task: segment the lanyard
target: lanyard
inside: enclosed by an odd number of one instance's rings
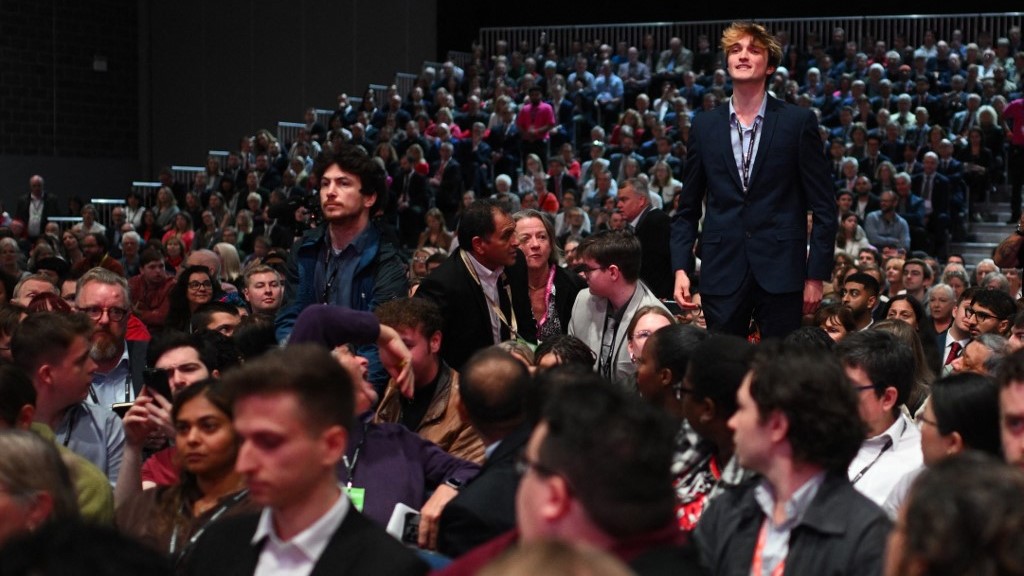
[[[762,559],[763,549],[766,545],[768,526],[770,519],[766,518],[761,527],[751,566],[751,576],[762,576],[763,557]],[[782,559],[771,572],[771,576],[782,576],[785,564],[785,559]]]
[[[249,491],[247,488],[240,491],[229,500],[221,505],[209,518],[203,525],[189,540],[183,551],[187,550],[192,547],[205,531],[206,527],[211,523],[216,520],[232,507],[238,503],[248,495]],[[176,524],[173,530],[168,552],[173,556],[176,552],[178,537],[178,531],[179,525]],[[187,518],[191,516],[191,512],[184,502],[182,505],[182,515]]]
[[[893,446],[893,438],[888,437],[884,445],[875,457],[862,469],[858,473],[851,481],[851,484],[856,484],[877,462],[882,456],[886,452]],[[904,428],[906,425],[904,422]]]
[[[325,279],[326,282],[324,290],[321,297],[321,303],[328,304],[328,299],[332,291],[336,275],[337,277],[338,267],[337,260],[331,256],[333,250],[328,240],[328,242],[325,247],[326,248],[324,261]],[[331,271],[331,266],[332,260],[335,264],[333,273]]]
[[[70,408],[71,411],[68,423],[68,425],[63,442],[64,447],[68,447],[71,438],[72,432],[76,422],[78,416],[78,412],[80,409],[80,405],[76,404]]]
[[[754,147],[758,130],[761,122],[760,116],[755,120],[751,129],[750,142],[745,153],[743,147],[744,136],[742,125],[737,117],[736,124],[740,147],[742,168],[741,171],[743,191],[747,192],[749,185],[749,176],[754,154]]]
[[[467,269],[477,285],[481,287],[481,291],[488,303],[496,314],[501,323],[505,325],[509,330],[511,339],[518,339],[517,321],[512,303],[511,289],[507,281],[503,282],[505,291],[508,299],[511,315],[511,324],[505,316],[501,309],[499,304],[493,301],[486,291],[483,290],[481,281],[467,254],[464,250],[460,250],[460,254]],[[501,279],[504,280],[504,274]]]
[[[348,475],[347,488],[352,488],[356,466],[358,462],[358,458],[366,438],[368,429],[368,423],[364,422],[362,430],[363,434],[353,454],[352,462],[350,463],[347,455],[343,455],[343,461]]]

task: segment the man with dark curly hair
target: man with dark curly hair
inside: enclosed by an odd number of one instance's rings
[[[852,575],[880,573],[890,523],[883,510],[853,488],[847,476],[847,467],[856,454],[864,436],[864,426],[858,417],[857,397],[836,358],[824,350],[783,342],[768,342],[761,345],[737,394],[737,410],[728,423],[734,432],[735,452],[741,466],[757,472],[760,477],[729,490],[714,500],[698,522],[695,533],[705,567],[713,574],[769,574],[782,573]]]

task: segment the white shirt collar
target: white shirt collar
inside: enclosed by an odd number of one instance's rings
[[[266,543],[260,556],[260,564],[264,563],[268,553],[272,558],[267,560],[275,563],[282,558],[294,557],[296,551],[305,557],[303,563],[308,562],[312,568],[325,550],[331,538],[343,522],[350,508],[349,500],[339,484],[339,496],[334,504],[326,513],[305,529],[287,541],[283,541],[277,536],[273,527],[273,510],[266,506],[262,512],[254,535],[250,542],[255,545],[266,538]],[[257,573],[261,572],[257,567]]]
[[[486,283],[493,286],[497,286],[498,280],[502,273],[504,267],[499,267],[495,270],[490,270],[479,262],[472,253],[467,251],[466,253],[472,266],[480,279],[481,283]]]
[[[901,440],[907,435],[907,432],[916,425],[912,423],[902,409],[892,425],[885,430],[882,434],[868,439],[864,442],[864,446],[880,445],[884,445],[887,439],[891,437],[894,450],[899,448]]]

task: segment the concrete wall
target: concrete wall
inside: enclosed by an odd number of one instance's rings
[[[331,108],[339,92],[360,94],[368,83],[391,84],[395,72],[417,72],[423,60],[435,58],[437,50],[437,0],[294,0],[287,2],[240,0],[154,2],[127,0],[0,0],[0,201],[12,211],[17,197],[27,193],[29,176],[38,173],[45,177],[48,191],[62,198],[122,197],[133,180],[152,180],[162,164],[202,164],[207,149],[234,149],[240,137],[264,127],[274,130],[279,120],[301,121],[304,107]]]

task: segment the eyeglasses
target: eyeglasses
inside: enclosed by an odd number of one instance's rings
[[[993,319],[1000,319],[996,316],[985,312],[979,311],[971,307],[967,307],[965,310],[965,318],[977,317],[978,322],[982,322]]]
[[[932,420],[928,418],[922,414],[917,416],[917,423],[919,428],[921,428],[926,424],[938,429],[937,421]]]
[[[208,290],[212,289],[212,282],[208,281],[191,281],[187,284],[189,289],[194,291],[198,291],[201,289]]]
[[[863,385],[861,386],[855,386],[854,385],[853,390],[860,392],[867,390],[871,390],[875,389],[875,385]]]
[[[584,264],[582,264],[575,267],[574,270],[577,274],[582,274],[588,278],[590,274],[596,271],[606,269],[606,267],[601,266],[593,267],[589,267]]]
[[[115,322],[119,322],[125,318],[129,311],[125,309],[117,307],[105,307],[94,306],[90,307],[79,307],[78,311],[86,314],[91,319],[94,321],[99,321],[103,316],[105,311],[110,321]]]

